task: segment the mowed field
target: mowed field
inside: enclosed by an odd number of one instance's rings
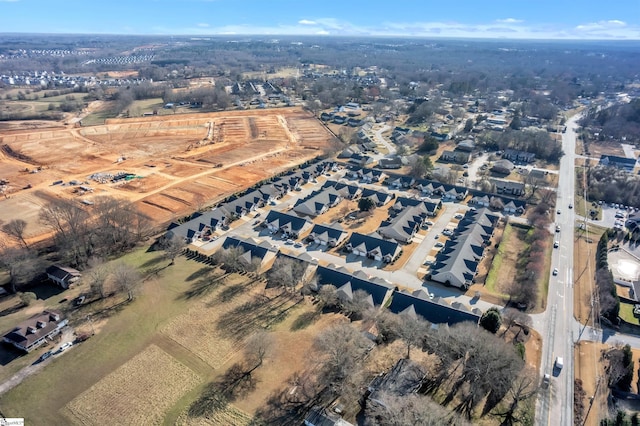
[[[28,221],[27,236],[36,237],[45,232],[35,219],[39,209],[48,199],[60,197],[76,199],[83,208],[91,209],[80,202],[89,202],[94,196],[105,195],[128,199],[135,203],[158,224],[163,224],[319,155],[330,145],[332,137],[318,120],[300,108],[171,115],[122,119],[108,119],[104,125],[70,128],[40,129],[12,129],[4,131],[0,137],[0,179],[5,180],[4,195],[0,199],[0,221],[6,222],[19,216]],[[107,176],[122,173],[132,174],[136,178],[127,182],[111,183],[107,180],[98,181],[89,177],[97,173]],[[70,181],[91,187],[92,191],[79,191]]]
[[[256,281],[247,275],[225,274],[222,270],[180,257],[168,268],[162,254],[141,249],[124,257],[122,261],[156,273],[148,274],[133,303],[101,320],[95,336],[85,342],[75,345],[0,398],[0,411],[7,417],[25,417],[28,424],[39,425],[64,424],[93,425],[111,424],[126,425],[157,424],[247,425],[274,392],[289,387],[288,382],[293,374],[316,363],[309,353],[318,332],[343,318],[336,314],[321,315],[304,327],[294,326],[297,319],[317,310],[310,302],[279,291],[265,291],[263,281]],[[236,400],[225,409],[208,418],[189,417],[188,410],[207,384],[218,379],[234,364],[243,360],[245,342],[256,330],[266,330],[273,338],[273,349],[262,367],[255,371],[256,386],[254,390]],[[83,318],[89,305],[74,309],[74,316]],[[58,306],[60,295],[45,302],[51,307]],[[20,311],[10,315],[17,321],[29,314]],[[49,347],[23,357],[35,359]]]

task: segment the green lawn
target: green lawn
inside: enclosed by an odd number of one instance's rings
[[[634,306],[633,304],[621,302],[620,305],[620,309],[619,316],[628,323],[636,325],[640,325],[640,320],[633,314],[633,310]]]
[[[512,234],[513,229],[511,225],[507,224],[502,235],[502,239],[497,252],[494,258],[492,263],[491,268],[488,273],[485,282],[485,288],[490,292],[494,294],[501,295],[500,293],[496,291],[496,285],[498,276],[498,272],[504,258],[505,251],[504,251]]]
[[[110,110],[102,110],[88,115],[81,120],[83,126],[103,125],[106,119],[111,118],[115,118],[116,114]]]
[[[58,412],[71,400],[109,373],[145,348],[154,336],[168,321],[186,310],[188,301],[180,296],[191,287],[190,276],[203,268],[202,264],[181,258],[176,259],[175,265],[165,268],[167,261],[161,258],[162,254],[146,252],[146,246],[120,259],[152,274],[142,285],[139,291],[140,295],[129,305],[114,313],[97,334],[85,343],[81,343],[53,361],[37,374],[29,377],[16,387],[1,397],[0,410],[7,417],[25,417],[28,424],[64,424],[69,421]],[[57,297],[51,302],[57,302]]]

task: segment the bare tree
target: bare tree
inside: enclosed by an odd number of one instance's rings
[[[19,287],[32,281],[37,275],[43,271],[43,266],[41,261],[33,250],[24,248],[6,247],[0,254],[0,265],[4,267],[9,274],[11,290],[14,294]]]
[[[374,307],[373,302],[372,296],[364,290],[357,290],[353,292],[351,297],[340,300],[342,310],[347,316],[360,318],[364,312]]]
[[[61,252],[75,264],[79,265],[83,264],[92,254],[92,247],[89,229],[89,217],[88,213],[73,202],[65,199],[57,199],[50,202],[41,209],[39,216],[40,222],[51,229],[54,233],[54,238]]]
[[[372,343],[353,327],[347,323],[342,323],[327,329],[322,332],[316,337],[314,345],[318,353],[318,358],[321,363],[321,372],[319,376],[320,382],[339,395],[346,379],[353,374],[360,368],[360,362],[368,351]]]
[[[381,403],[367,404],[365,415],[365,426],[403,426],[407,425],[438,426],[450,425],[461,426],[468,425],[468,423],[454,413],[450,413],[446,408],[440,405],[428,397],[420,396],[415,394],[399,396],[388,393],[383,393],[378,397]]]
[[[104,287],[110,272],[108,267],[101,258],[93,257],[88,260],[89,269],[84,274],[93,294],[98,295],[101,299],[105,297]]]
[[[405,343],[407,349],[406,358],[410,358],[410,352],[411,348],[419,345],[425,336],[428,328],[428,324],[425,320],[418,316],[413,316],[406,314],[400,314],[401,322],[399,330],[398,329],[399,335]]]
[[[321,286],[316,297],[319,303],[320,309],[328,308],[332,308],[336,307],[339,303],[338,297],[336,292],[337,290],[335,286],[330,284],[325,285]]]
[[[186,246],[186,243],[184,239],[178,235],[174,234],[170,236],[172,237],[164,238],[161,245],[166,257],[171,261],[169,265],[173,265],[175,262],[175,258],[181,254],[184,250]]]
[[[115,266],[111,274],[111,278],[116,287],[120,290],[127,293],[129,301],[133,299],[135,290],[141,281],[141,275],[135,267],[124,263],[117,263]]]
[[[19,242],[24,248],[28,248],[28,245],[25,239],[25,233],[27,222],[21,219],[13,219],[2,226],[2,230],[11,237]]]
[[[273,335],[265,331],[259,331],[251,336],[248,340],[244,349],[245,359],[248,369],[245,373],[249,375],[263,364],[264,360],[268,357],[273,349],[274,343]]]
[[[502,419],[501,425],[510,426],[519,422],[518,409],[522,402],[536,395],[539,389],[539,377],[536,371],[530,367],[525,367],[515,379],[512,386],[509,390],[507,397],[510,401],[506,410],[496,413],[496,415]],[[485,411],[489,412],[488,407],[485,407]]]
[[[272,267],[267,274],[267,279],[271,287],[279,286],[283,287],[285,291],[289,290],[293,292],[298,284],[303,280],[306,269],[306,263],[295,259],[284,257],[278,257],[274,262]]]

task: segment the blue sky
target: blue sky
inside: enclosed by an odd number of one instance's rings
[[[491,0],[487,1],[469,0],[403,0],[397,1],[359,0],[128,0],[0,0],[0,32],[48,33],[194,35],[248,34],[275,35],[346,35],[497,38],[536,39],[627,39],[640,40],[640,0]]]

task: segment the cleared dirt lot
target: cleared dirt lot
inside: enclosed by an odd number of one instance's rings
[[[315,117],[299,108],[176,115],[168,117],[142,117],[127,119],[108,119],[104,125],[87,127],[34,129],[9,128],[0,135],[0,177],[8,182],[3,186],[4,196],[0,201],[0,221],[6,221],[21,216],[28,221],[27,234],[33,238],[45,232],[36,221],[38,209],[48,198],[63,197],[89,201],[97,195],[109,195],[133,201],[159,225],[240,190],[321,154],[329,146],[332,137]],[[112,184],[111,178],[118,173],[130,174],[134,179]],[[93,191],[77,191],[77,185],[89,186]]]

